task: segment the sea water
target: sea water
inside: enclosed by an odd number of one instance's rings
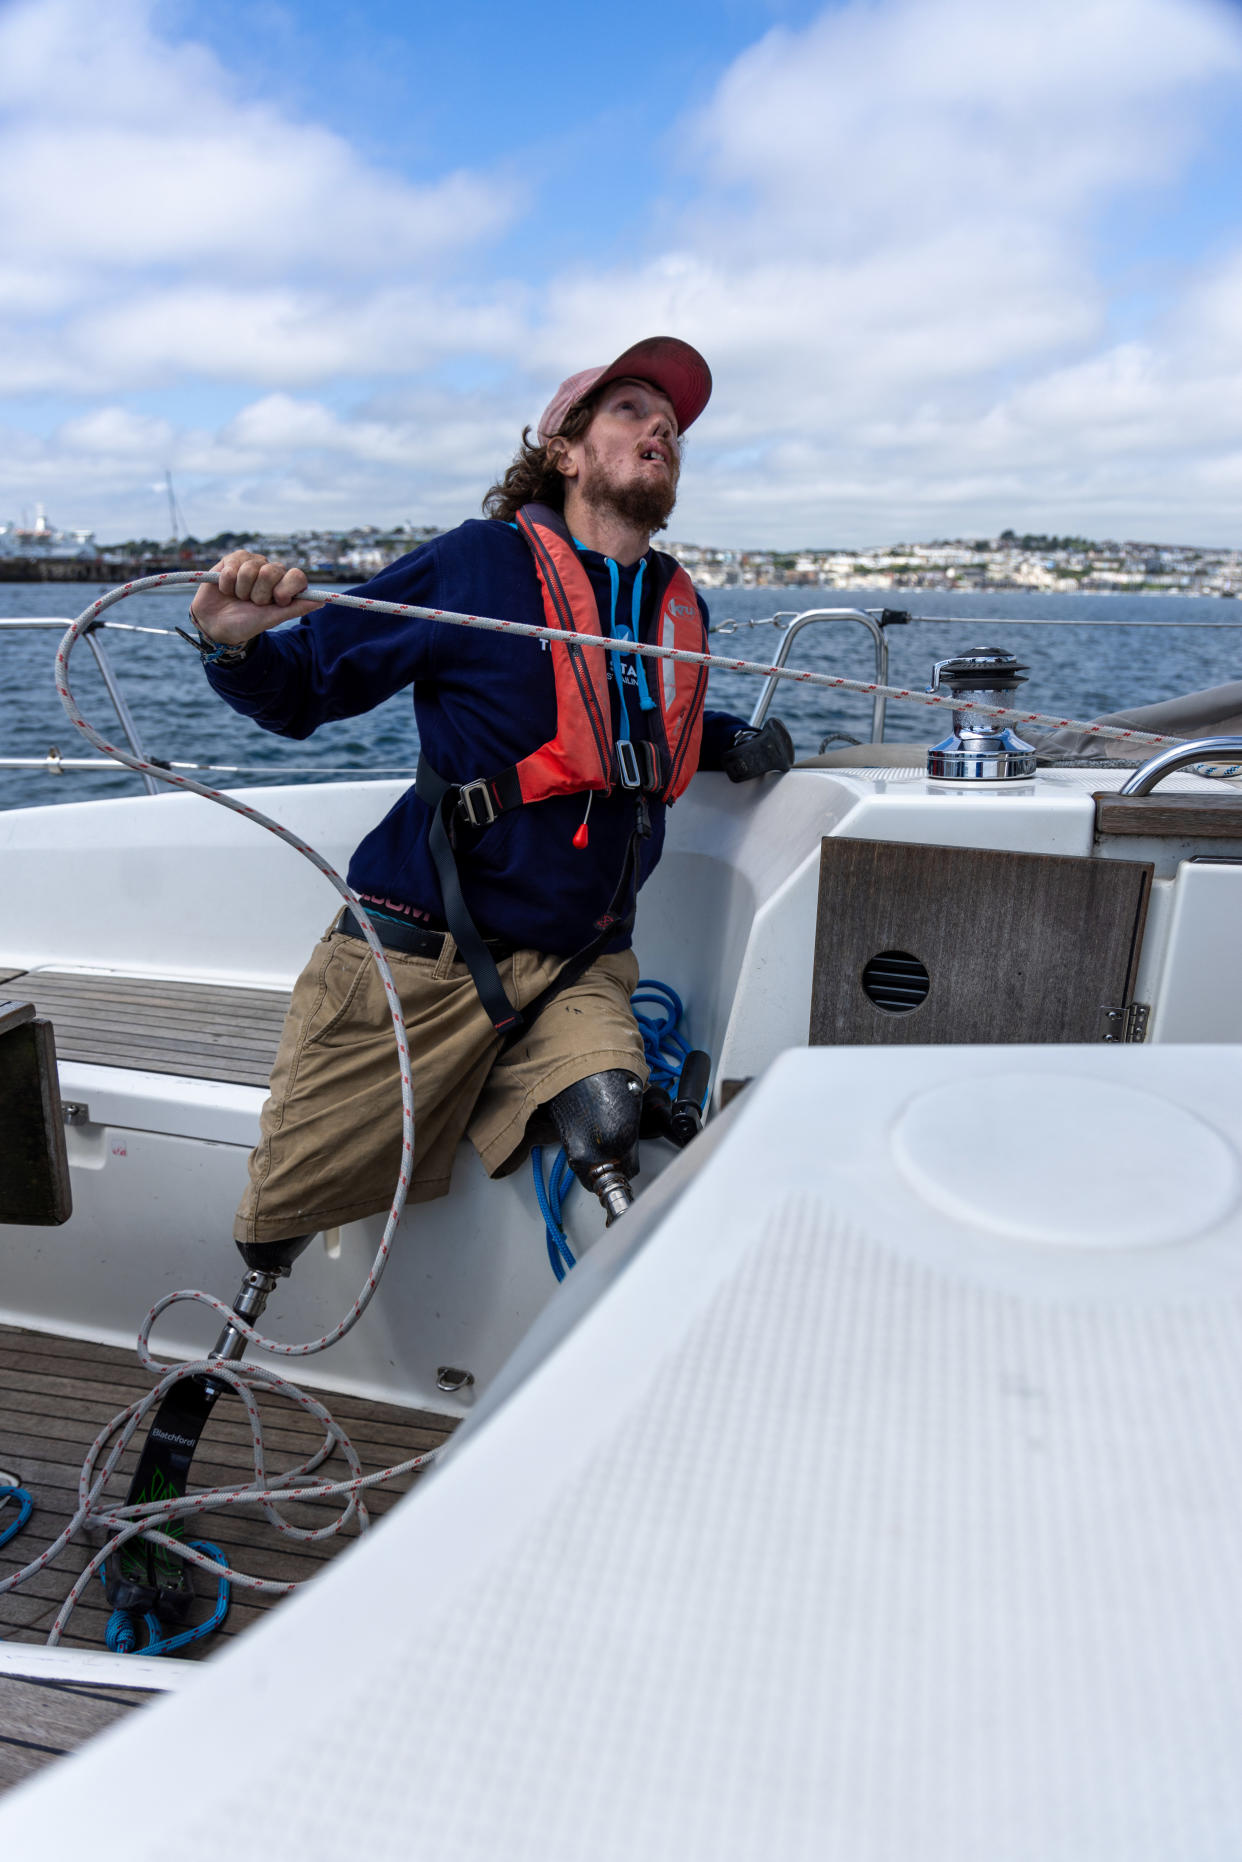
[[[1242,601],[1194,597],[1070,596],[1015,592],[779,588],[708,590],[712,626],[735,619],[736,630],[712,635],[713,653],[769,664],[781,639],[775,626],[750,625],[776,613],[821,608],[905,609],[915,616],[961,618],[891,626],[889,683],[920,689],[928,685],[934,660],[971,647],[1003,645],[1031,668],[1019,702],[1032,709],[1083,719],[1242,678]],[[101,635],[145,751],[170,760],[241,765],[246,775],[203,778],[220,786],[337,778],[343,773],[413,773],[418,743],[408,689],[361,717],[329,723],[302,744],[275,736],[234,713],[211,692],[193,650],[176,636],[106,631]],[[69,723],[52,683],[58,633],[1,631],[0,636],[0,756],[44,756],[52,744],[67,758],[98,754]],[[783,682],[771,708],[788,723],[800,755],[813,754],[832,731],[870,739],[871,700]],[[0,809],[140,793],[140,781],[126,770],[48,774],[0,768]],[[875,677],[871,636],[857,623],[836,622],[805,629],[794,643],[789,665],[865,680]],[[72,616],[103,591],[86,584],[0,584],[0,618]],[[90,650],[83,641],[71,658],[72,687],[83,711],[105,734],[120,729]],[[109,610],[106,619],[170,629],[186,623],[187,590],[136,597]],[[891,702],[885,735],[897,741],[929,743],[949,728],[946,713]],[[708,704],[749,718],[763,687],[758,678],[721,669],[710,676]]]

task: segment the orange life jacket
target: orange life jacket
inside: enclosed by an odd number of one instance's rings
[[[554,795],[612,788],[618,780],[606,653],[571,645],[562,653],[552,644],[557,706],[557,735],[513,766],[521,802],[529,803]],[[669,803],[678,799],[698,766],[707,668],[674,661],[644,662],[657,707],[646,714],[658,765],[650,792]],[[594,590],[560,513],[533,503],[520,509],[516,524],[532,550],[548,627],[604,637]],[[658,610],[656,643],[701,653],[708,649],[701,613],[689,576],[673,558],[654,551]]]

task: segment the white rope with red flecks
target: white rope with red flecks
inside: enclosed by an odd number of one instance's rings
[[[257,1578],[223,1566],[156,1529],[185,1514],[232,1505],[257,1504],[280,1533],[302,1540],[321,1540],[340,1532],[356,1519],[361,1530],[369,1523],[361,1491],[426,1467],[435,1457],[434,1450],[367,1477],[345,1430],[322,1405],[268,1367],[249,1365],[243,1369],[212,1359],[169,1367],[151,1390],[106,1425],[89,1450],[81,1472],[77,1512],[59,1536],[39,1556],[0,1583],[0,1596],[44,1569],[81,1530],[102,1527],[108,1538],[75,1582],[49,1634],[49,1645],[57,1644],[75,1604],[106,1559],[137,1535],[244,1588],[284,1594],[296,1585]],[[309,859],[352,907],[380,974],[390,1010],[398,1053],[402,1110],[401,1164],[395,1193],[377,1252],[358,1297],[338,1324],[315,1341],[291,1344],[265,1337],[223,1301],[202,1290],[180,1290],[162,1298],[149,1310],[138,1332],[138,1357],[147,1370],[161,1370],[148,1342],[156,1320],[174,1303],[206,1305],[261,1349],[286,1356],[306,1356],[329,1348],[356,1324],[374,1296],[385,1267],[410,1185],[414,1150],[414,1112],[408,1046],[401,1003],[381,945],[356,895],[335,869],[299,837],[244,802],[142,759],[108,742],[79,711],[68,682],[71,649],[106,608],[142,588],[203,577],[183,575],[147,579],[105,593],[70,625],[56,653],[56,687],[70,720],[101,751],[130,768],[223,805],[269,831]],[[204,1372],[236,1391],[250,1422],[254,1463],[254,1481],[133,1507],[107,1503],[105,1489],[133,1435],[175,1383],[184,1378]],[[293,1470],[273,1476],[267,1472],[260,1416],[253,1392],[258,1387],[292,1402],[322,1423],[326,1435],[318,1451]],[[340,1497],[345,1507],[321,1528],[300,1528],[285,1519],[275,1503]],[[350,1480],[301,1485],[338,1447],[350,1468]],[[114,1444],[98,1474],[98,1462],[111,1438]]]
[[[702,666],[710,670],[738,672],[823,688],[910,702],[932,707],[961,708],[958,702],[948,696],[771,664],[752,662],[709,653],[567,631],[556,628],[387,601],[309,586],[297,600],[342,605],[418,620],[498,632],[571,645]],[[1037,724],[1126,742],[1156,746],[1183,743],[1183,737],[972,702],[970,712],[1019,724]],[[129,595],[154,589],[219,580],[215,571],[183,571],[139,580],[108,592],[74,623],[69,634],[84,627],[107,606]],[[167,779],[167,771],[113,751],[127,766]],[[87,727],[86,733],[98,748],[104,745]]]
[[[433,1450],[366,1477],[349,1438],[325,1407],[268,1367],[202,1360],[169,1367],[150,1391],[110,1421],[91,1445],[80,1476],[78,1509],[62,1533],[41,1555],[0,1583],[0,1596],[47,1566],[80,1530],[103,1527],[109,1537],[73,1584],[48,1637],[57,1644],[71,1612],[104,1561],[137,1536],[244,1588],[284,1594],[298,1585],[254,1577],[220,1565],[157,1528],[177,1518],[230,1505],[259,1505],[279,1533],[303,1540],[324,1540],[356,1520],[362,1530],[368,1522],[362,1491],[425,1467],[436,1458]],[[216,1297],[199,1289],[169,1293],[151,1308],[138,1331],[138,1357],[147,1370],[161,1369],[150,1349],[150,1333],[157,1319],[172,1305],[187,1302],[204,1305],[232,1324],[257,1348],[291,1358],[323,1352],[352,1329],[370,1304],[385,1268],[407,1196],[414,1153],[414,1114],[408,1044],[400,1000],[381,945],[357,896],[335,869],[301,838],[246,803],[112,744],[81,714],[68,683],[71,649],[109,607],[139,592],[219,580],[215,572],[185,571],[144,578],[105,592],[71,624],[56,652],[56,688],[70,720],[98,750],[128,768],[218,803],[274,834],[310,861],[351,907],[377,965],[391,1014],[398,1053],[402,1110],[402,1151],[398,1183],[381,1240],[361,1291],[341,1322],[316,1340],[293,1344],[267,1338]],[[105,1502],[105,1489],[135,1432],[176,1382],[206,1372],[235,1391],[251,1424],[254,1482],[194,1492],[179,1499],[129,1507]],[[638,642],[626,641],[310,588],[301,599],[453,625],[790,681],[797,684],[952,708],[952,698],[821,673]],[[289,1400],[320,1421],[326,1435],[319,1449],[296,1468],[272,1476],[267,1469],[255,1388]],[[1185,741],[1177,737],[1056,717],[1009,707],[973,704],[972,712],[1016,723],[1038,724],[1152,746]],[[344,1499],[345,1507],[322,1528],[296,1528],[279,1513],[277,1501]],[[350,1480],[303,1484],[339,1446],[352,1473]],[[114,1442],[101,1470],[96,1468],[111,1438]]]

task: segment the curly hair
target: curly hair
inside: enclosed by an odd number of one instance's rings
[[[523,429],[520,448],[502,478],[490,487],[481,502],[484,516],[511,523],[524,504],[539,503],[563,511],[565,482],[547,445],[532,441],[530,426]],[[575,440],[587,431],[595,411],[598,394],[587,397],[573,406],[563,421],[556,437]]]

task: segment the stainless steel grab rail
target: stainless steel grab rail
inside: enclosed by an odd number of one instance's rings
[[[1202,763],[1242,763],[1242,736],[1234,735],[1192,740],[1159,753],[1142,765],[1119,789],[1121,796],[1140,796],[1149,794],[1163,777],[1189,764]]]
[[[888,640],[885,630],[873,615],[859,609],[809,609],[797,615],[784,632],[773,665],[778,668],[785,666],[794,638],[804,627],[825,622],[851,621],[861,625],[871,634],[875,648],[875,683],[886,684],[888,675]],[[751,727],[759,727],[763,722],[771,705],[779,679],[771,674],[765,683],[750,720]],[[872,741],[883,742],[887,699],[877,696],[873,702]]]
[[[92,652],[123,731],[135,757],[147,760],[146,752],[141,746],[133,719],[97,632],[93,631],[86,634],[86,642]],[[155,795],[160,794],[163,786],[149,774],[142,773],[140,778],[148,794]]]

